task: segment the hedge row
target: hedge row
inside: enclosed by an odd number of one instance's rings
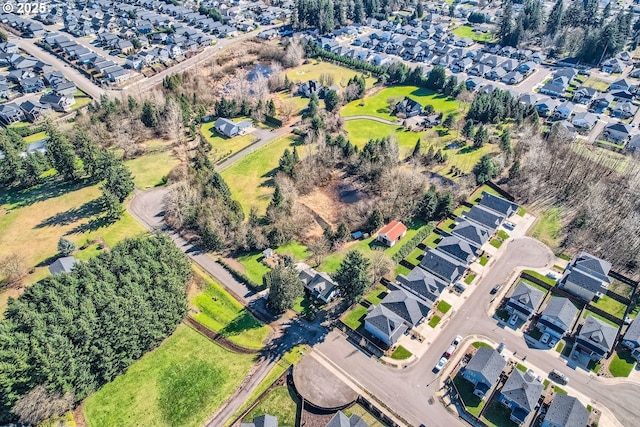
[[[8,129],[22,137],[25,137],[44,131],[44,127],[42,126],[20,126],[16,127],[12,127]]]
[[[414,237],[413,237],[402,246],[399,251],[395,253],[392,257],[394,262],[398,263],[415,249],[421,241],[425,239],[433,229],[432,225],[428,225],[418,231]]]
[[[262,284],[258,284],[253,281],[248,277],[242,273],[239,272],[222,260],[222,258],[218,258],[217,261],[220,265],[232,275],[234,279],[248,286],[254,290],[258,291],[264,289],[264,287]]]

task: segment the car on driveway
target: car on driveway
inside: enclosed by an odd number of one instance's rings
[[[518,319],[518,315],[517,314],[513,314],[509,319],[508,321],[509,325],[514,326],[516,325]]]
[[[501,285],[500,284],[496,284],[492,289],[490,292],[490,294],[496,294],[499,290],[501,287]]]
[[[548,344],[550,337],[551,336],[547,333],[545,333],[541,336],[540,341],[543,344]]]
[[[442,369],[446,364],[448,360],[446,357],[442,357],[435,366],[434,369],[437,372],[441,371]]]

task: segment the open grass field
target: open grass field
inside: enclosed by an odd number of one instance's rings
[[[214,122],[201,124],[200,132],[211,146],[211,155],[218,159],[226,157],[243,149],[256,140],[254,136],[250,134],[228,138],[217,133],[214,128]]]
[[[229,352],[185,325],[180,325],[173,335],[166,340],[157,348],[132,365],[127,371],[86,399],[84,409],[85,419],[89,427],[106,426],[201,426],[207,418],[219,408],[240,384],[254,362],[254,357]]]
[[[636,362],[629,351],[625,349],[624,351],[620,352],[616,351],[612,360],[609,366],[609,370],[611,374],[615,377],[628,377],[633,369]]]
[[[620,302],[615,300],[607,295],[604,295],[595,302],[591,302],[594,306],[620,319],[623,319],[627,306]]]
[[[455,179],[452,173],[450,173],[452,167],[456,167],[464,173],[468,174],[472,172],[473,168],[479,161],[482,156],[500,151],[499,147],[495,144],[485,144],[482,148],[476,149],[471,146],[468,146],[460,148],[448,149],[442,152],[448,156],[446,163],[440,164],[436,164],[431,167],[432,171],[448,178]]]
[[[495,36],[489,32],[485,33],[479,32],[475,32],[472,26],[466,25],[462,25],[452,30],[451,32],[456,35],[462,38],[466,38],[468,37],[476,41],[481,42],[492,42],[495,40]]]
[[[286,385],[273,388],[245,418],[243,422],[250,422],[256,417],[267,414],[277,417],[279,425],[290,426],[296,425],[296,417],[297,407],[299,403],[295,392],[289,386]]]
[[[221,174],[229,186],[234,199],[238,200],[247,215],[252,205],[256,207],[260,215],[264,214],[273,193],[272,179],[278,164],[279,159],[286,148],[292,149],[295,137],[289,136],[275,140],[255,151],[223,170]]]
[[[197,312],[193,316],[198,322],[223,335],[231,341],[244,347],[258,349],[263,347],[263,343],[269,332],[270,328],[259,321],[254,317],[219,284],[213,280],[201,270],[194,266],[194,270],[204,284],[204,288],[192,297],[191,304]]]
[[[42,131],[43,132],[38,132],[28,136],[24,137],[23,138],[23,139],[26,144],[30,144],[47,138],[47,136],[46,132]]]
[[[583,82],[583,86],[585,86],[598,90],[599,92],[603,92],[607,91],[610,85],[610,83],[604,80],[602,80],[594,76],[590,76]]]
[[[562,228],[561,219],[561,212],[559,208],[549,208],[541,213],[535,223],[530,235],[553,249],[559,247]]]
[[[292,82],[304,82],[310,80],[319,80],[321,74],[327,74],[332,75],[334,79],[334,83],[342,87],[346,87],[349,79],[356,75],[364,74],[363,73],[344,67],[327,62],[316,60],[311,60],[310,62],[289,70],[286,74]],[[366,78],[366,87],[369,88],[373,86],[376,80],[375,78]]]
[[[75,102],[71,107],[72,110],[76,110],[85,106],[91,102],[92,98],[84,92],[78,89],[74,94]]]
[[[358,304],[343,318],[343,322],[350,328],[355,331],[356,330],[364,325],[364,318],[367,312],[367,308],[360,304]]]
[[[390,114],[389,107],[387,100],[393,97],[408,97],[420,103],[423,107],[426,105],[432,105],[437,113],[460,115],[460,103],[454,99],[445,96],[426,89],[413,86],[392,86],[379,91],[375,94],[362,100],[356,100],[349,103],[344,106],[341,111],[341,115],[345,117],[363,115],[378,117],[389,120],[396,120],[396,118]]]
[[[349,141],[361,149],[369,140],[383,138],[390,136],[396,139],[400,148],[400,154],[401,158],[405,158],[412,152],[417,140],[425,136],[425,132],[415,132],[407,130],[401,126],[396,126],[365,119],[345,121],[344,128],[348,134]]]
[[[268,267],[260,261],[263,257],[261,252],[253,252],[248,254],[242,255],[236,259],[244,266],[245,270],[243,273],[249,277],[253,282],[258,284],[262,284],[263,280],[262,279],[265,274],[270,271],[269,267]]]
[[[137,187],[141,189],[162,185],[162,178],[168,175],[171,170],[179,164],[179,160],[175,157],[169,148],[165,147],[164,149],[156,150],[134,159],[124,162],[130,170],[134,178],[134,182]]]

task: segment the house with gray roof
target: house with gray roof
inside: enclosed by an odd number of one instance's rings
[[[566,333],[572,329],[572,326],[578,313],[578,308],[572,303],[570,299],[564,297],[552,296],[544,310],[542,312],[540,318],[537,323],[537,328],[543,333],[547,333],[557,339],[561,339]]]
[[[367,423],[358,416],[354,414],[351,415],[351,417],[347,417],[342,411],[338,411],[331,419],[326,425],[325,427],[369,427]]]
[[[558,283],[559,288],[563,289],[587,302],[592,301],[595,296],[600,297],[605,294],[612,280],[608,275],[611,268],[610,263],[585,252],[582,252],[572,259]]]
[[[493,194],[487,192],[483,192],[479,204],[488,209],[494,212],[507,218],[509,217],[518,211],[519,205],[506,199]]]
[[[463,219],[456,224],[451,233],[466,240],[473,245],[477,247],[480,247],[488,241],[492,233],[486,228],[478,223]]]
[[[337,285],[327,273],[323,272],[318,272],[307,264],[303,263],[297,263],[296,268],[299,273],[299,277],[302,282],[304,287],[309,293],[313,297],[327,303],[333,299],[337,295],[338,291]]]
[[[436,249],[430,248],[425,253],[420,263],[420,267],[442,279],[443,280],[448,283],[453,283],[462,277],[467,268],[466,264],[454,258],[448,254]]]
[[[407,290],[423,300],[430,302],[432,307],[435,302],[447,286],[447,284],[441,279],[419,267],[416,267],[406,276],[400,273],[397,277],[397,281],[398,287]]]
[[[251,120],[245,120],[236,123],[229,119],[223,118],[218,118],[214,125],[216,131],[221,134],[227,137],[231,138],[235,136],[245,134],[252,126]]]
[[[607,357],[612,348],[617,335],[618,328],[607,323],[588,314],[577,336],[574,348],[574,352],[579,352],[587,356],[591,359],[597,361]]]
[[[511,410],[510,419],[518,425],[524,425],[529,415],[534,411],[544,387],[542,383],[535,378],[535,376],[529,373],[524,373],[517,369],[514,369],[502,388],[498,397],[498,401]]]
[[[376,305],[370,307],[364,321],[364,329],[387,345],[391,346],[396,343],[401,336],[409,329],[402,318],[388,308],[383,305]]]
[[[13,103],[7,103],[0,105],[0,119],[3,123],[8,125],[24,120],[25,116],[23,111],[17,104]]]
[[[623,345],[632,350],[632,355],[636,360],[640,361],[640,321],[638,317],[636,317],[628,328],[624,335],[622,342]]]
[[[497,228],[501,225],[504,220],[504,216],[496,213],[489,209],[481,205],[475,205],[468,211],[463,213],[463,217],[467,219],[475,222],[488,229],[493,234]]]
[[[400,317],[406,322],[408,327],[414,327],[421,323],[427,315],[432,307],[432,303],[416,296],[412,293],[400,287],[396,288],[390,285],[388,294],[381,300],[380,304]]]
[[[542,427],[586,427],[589,419],[589,412],[576,397],[557,393],[554,398],[545,415]]]
[[[510,296],[506,306],[508,312],[513,315],[517,315],[519,319],[526,322],[537,309],[546,294],[538,289],[526,283],[521,281]]]
[[[72,271],[77,260],[72,256],[63,257],[59,258],[49,266],[49,270],[51,274],[56,274],[67,273]]]
[[[252,422],[248,423],[241,423],[239,427],[279,427],[277,417],[270,415],[266,414],[258,417],[254,418]]]
[[[495,349],[486,347],[480,347],[463,370],[462,376],[474,385],[474,394],[483,399],[494,385],[497,381],[505,366],[506,362],[500,354]]]
[[[461,262],[468,264],[475,260],[479,252],[479,248],[470,244],[468,241],[454,235],[453,235],[442,238],[438,244],[437,249],[448,254]]]

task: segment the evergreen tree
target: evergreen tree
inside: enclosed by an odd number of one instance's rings
[[[484,126],[485,125],[481,125],[477,130],[475,133],[474,138],[474,142],[473,144],[475,148],[481,148],[488,140],[488,132]]]
[[[384,226],[384,218],[382,212],[378,209],[374,209],[369,216],[367,223],[370,234],[375,232]]]
[[[422,3],[422,2],[419,1],[416,6],[415,13],[417,18],[422,18],[424,14],[424,7]]]
[[[276,115],[276,108],[273,99],[269,99],[269,100],[267,103],[267,115],[273,117],[277,116]]]
[[[564,7],[563,0],[557,0],[553,7],[550,13],[547,21],[545,33],[550,36],[555,36],[560,28],[561,28],[564,17]]]
[[[421,154],[421,140],[419,137],[414,147],[411,157],[416,158]]]
[[[293,307],[297,299],[303,295],[304,291],[303,285],[299,278],[296,270],[292,267],[283,266],[279,266],[265,274],[264,281],[269,289],[267,304],[268,308],[278,314],[280,314]]]
[[[155,111],[153,107],[150,102],[146,101],[143,104],[142,111],[141,120],[144,125],[149,128],[156,129],[158,125],[157,116]]]
[[[121,162],[120,162],[106,171],[106,180],[101,188],[104,192],[108,192],[115,196],[119,203],[123,203],[126,198],[134,189],[134,185],[131,173],[127,167]]]
[[[452,75],[447,79],[445,84],[443,88],[443,94],[446,96],[451,96],[454,92],[455,91],[458,84],[457,77]]]
[[[475,131],[474,123],[472,119],[468,119],[465,123],[461,133],[464,138],[469,139],[473,138]]]
[[[292,177],[293,177],[294,173],[295,164],[297,163],[295,156],[288,150],[290,149],[285,149],[285,150],[279,161],[279,170]]]
[[[365,20],[365,15],[364,8],[362,0],[355,0],[354,5],[353,15],[353,19],[354,23],[361,23]]]
[[[426,83],[427,88],[431,89],[435,91],[439,91],[443,89],[446,81],[446,73],[444,67],[437,65],[433,67],[433,68],[429,74]]]
[[[68,141],[67,137],[50,123],[48,123],[46,129],[49,139],[47,143],[47,149],[46,154],[53,166],[59,174],[63,176],[65,180],[73,181],[79,178],[81,174],[80,168],[76,162],[77,158],[72,144]]]
[[[442,124],[442,126],[448,129],[452,128],[454,124],[454,118],[452,114],[448,114]]]
[[[339,226],[338,227],[334,236],[334,241],[336,242],[343,243],[348,241],[351,235],[351,234],[348,227],[345,222],[340,222]]]
[[[496,177],[500,172],[495,164],[489,155],[484,155],[480,160],[478,164],[474,167],[473,171],[476,177],[476,181],[478,184],[482,184]]]
[[[511,36],[514,30],[513,15],[513,5],[512,0],[504,0],[503,5],[503,13],[499,29],[497,36],[501,40],[502,44],[510,45]]]
[[[57,247],[59,253],[64,256],[68,256],[72,254],[76,249],[76,244],[71,241],[63,237],[61,237],[58,242]]]
[[[339,105],[340,100],[338,94],[335,90],[331,89],[325,94],[325,107],[328,112],[333,112]]]
[[[359,301],[366,292],[371,284],[371,280],[369,268],[371,263],[359,250],[352,250],[347,253],[338,270],[333,277],[337,284],[341,295],[349,305]]]
[[[435,215],[436,219],[441,219],[446,217],[452,213],[454,209],[454,205],[453,196],[449,190],[444,193],[438,195],[438,203],[436,208]]]
[[[511,138],[509,129],[505,129],[501,136],[500,137],[500,141],[501,147],[503,151],[507,156],[511,156],[513,154],[513,150],[511,142]]]
[[[419,217],[425,221],[431,221],[435,219],[436,211],[438,207],[438,196],[434,189],[432,188],[423,195],[423,196],[419,204],[418,209],[418,213]]]

